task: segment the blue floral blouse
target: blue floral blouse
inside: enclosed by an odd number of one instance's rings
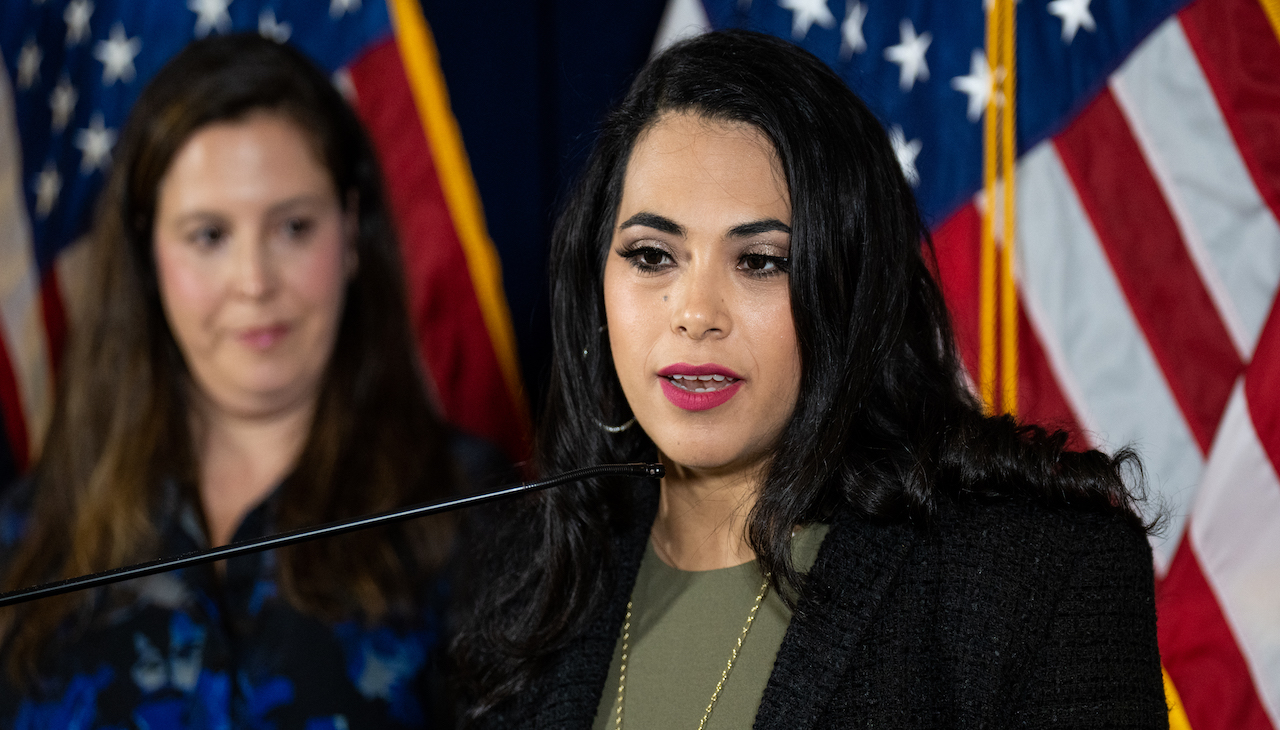
[[[433,725],[434,654],[440,641],[444,583],[428,587],[422,614],[413,622],[369,626],[353,620],[330,624],[298,612],[278,595],[272,552],[226,560],[225,575],[219,578],[210,564],[121,583],[99,592],[92,627],[69,642],[52,641],[38,686],[18,688],[0,670],[0,727],[20,730],[189,728],[195,730],[261,729],[344,730],[351,728],[416,728]],[[205,547],[207,542],[193,506],[175,500],[161,531],[169,555]],[[0,570],[22,535],[25,513],[24,484],[12,488],[0,508]],[[247,516],[234,535],[235,542],[269,534],[270,499]]]

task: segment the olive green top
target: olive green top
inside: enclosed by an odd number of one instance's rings
[[[621,727],[636,730],[640,728],[697,728],[760,591],[764,579],[755,560],[737,566],[707,571],[684,571],[669,566],[659,558],[649,542],[633,590],[627,675]],[[764,599],[706,725],[706,730],[741,730],[752,725],[779,648],[791,618],[791,611],[771,587]],[[611,730],[616,727],[621,649],[620,633],[593,727],[597,730]],[[814,562],[828,525],[801,527],[793,539],[793,558],[798,571],[807,572]]]

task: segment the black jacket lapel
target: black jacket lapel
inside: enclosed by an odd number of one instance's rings
[[[846,671],[853,647],[859,640],[910,551],[915,538],[912,529],[903,525],[871,525],[846,512],[836,517],[806,581],[801,598],[779,651],[754,724],[756,730],[779,728],[802,730],[813,727]]]

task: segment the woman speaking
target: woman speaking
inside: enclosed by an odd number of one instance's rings
[[[609,479],[547,493],[522,508],[496,549],[475,618],[456,642],[475,725],[498,728],[1162,727],[1166,721],[1156,640],[1151,554],[1133,496],[1122,479],[1133,454],[1066,451],[1066,436],[984,414],[964,384],[922,221],[883,127],[844,83],[813,56],[784,42],[747,31],[692,38],[651,60],[606,124],[553,240],[551,272],[554,352],[550,391],[539,436],[542,466],[548,473],[592,463],[660,458],[668,470],[659,488]]]
[[[74,333],[48,439],[31,478],[7,497],[1,558],[7,590],[262,535],[376,512],[450,495],[456,482],[449,437],[427,399],[407,319],[399,257],[370,144],[353,113],[322,72],[296,51],[252,35],[199,40],[176,56],[143,91],[121,137],[90,239],[92,263],[87,325]],[[432,718],[428,681],[440,630],[437,572],[450,546],[450,523],[435,518],[296,546],[0,611],[4,681],[0,683],[0,725],[25,728],[105,727],[290,728],[422,727]]]

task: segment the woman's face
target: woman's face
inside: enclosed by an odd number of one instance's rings
[[[253,417],[311,404],[332,351],[343,306],[345,286],[357,263],[354,245],[355,213],[344,211],[332,179],[304,132],[284,116],[263,112],[238,121],[214,123],[198,130],[178,151],[159,186],[153,243],[160,293],[165,315],[198,389],[208,404],[224,412]]]
[[[780,164],[769,141],[752,126],[714,121],[688,114],[668,114],[638,139],[627,167],[618,215],[604,272],[604,293],[609,339],[619,380],[638,422],[671,463],[700,470],[729,471],[753,467],[769,452],[795,407],[799,388],[800,362],[790,303],[787,267],[790,245],[791,203]]]

